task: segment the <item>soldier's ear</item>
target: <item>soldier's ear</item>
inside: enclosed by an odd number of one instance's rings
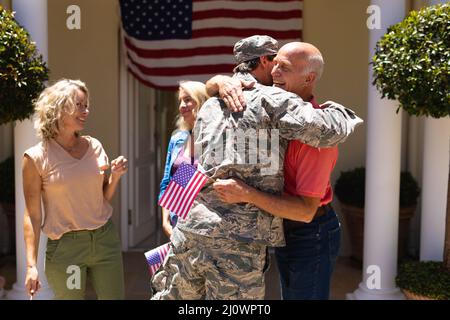
[[[265,64],[269,63],[268,57],[266,56],[261,56],[260,59],[260,63],[264,65],[267,65]]]

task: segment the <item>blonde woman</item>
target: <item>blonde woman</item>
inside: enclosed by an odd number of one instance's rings
[[[160,184],[160,193],[158,198],[161,198],[168,185],[171,178],[174,173],[182,163],[197,164],[197,160],[194,159],[193,140],[191,133],[194,126],[197,113],[202,104],[209,98],[206,92],[205,84],[195,81],[182,81],[179,85],[178,95],[179,105],[179,113],[177,121],[177,128],[172,135],[168,147],[164,175]],[[177,216],[166,209],[162,207],[162,225],[164,233],[169,237],[171,236],[173,227],[177,224]]]
[[[111,220],[112,208],[109,202],[113,196],[121,176],[127,171],[127,160],[122,155],[109,163],[107,154],[98,140],[89,136],[79,134],[84,128],[90,112],[88,88],[82,81],[63,79],[43,91],[35,104],[36,117],[35,126],[41,142],[25,151],[23,161],[23,182],[26,207],[24,215],[24,232],[26,248],[27,268],[25,284],[30,296],[39,290],[39,275],[36,266],[39,240],[41,231],[48,236],[45,271],[49,284],[55,295],[55,299],[84,299],[85,294],[86,276],[89,274],[98,299],[124,299],[123,263],[119,235]],[[68,278],[77,270],[81,276],[80,282],[75,281],[69,286]],[[109,167],[111,172],[109,176],[105,173]],[[41,210],[42,199],[45,215]]]

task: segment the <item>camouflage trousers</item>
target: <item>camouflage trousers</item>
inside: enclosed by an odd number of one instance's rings
[[[253,243],[246,243],[224,238],[214,238],[192,234],[175,228],[171,239],[172,244],[165,262],[152,278],[152,300],[167,300],[171,299],[182,300],[206,299],[210,300],[243,299],[264,299],[265,289],[264,274],[269,265],[269,256],[265,245]]]

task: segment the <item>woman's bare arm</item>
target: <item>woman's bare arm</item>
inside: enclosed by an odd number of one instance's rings
[[[40,285],[37,268],[37,257],[39,248],[40,232],[42,222],[41,199],[42,180],[34,164],[32,159],[25,155],[23,159],[22,169],[23,177],[23,189],[25,201],[24,222],[24,235],[26,254],[27,267],[25,285],[30,295],[32,295],[39,290]]]

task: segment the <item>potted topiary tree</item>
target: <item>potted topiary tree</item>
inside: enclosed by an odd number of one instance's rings
[[[400,102],[398,111],[402,107],[408,114],[419,116],[431,116],[435,118],[450,116],[450,92],[449,88],[450,54],[449,46],[450,40],[450,3],[426,8],[419,11],[413,11],[401,22],[388,28],[387,32],[377,43],[372,63],[374,74],[374,83],[384,98],[396,99]]]
[[[450,3],[427,7],[419,11],[413,11],[401,22],[389,28],[387,33],[378,41],[372,63],[374,74],[374,83],[383,96],[392,99],[397,99],[403,109],[411,115],[439,118],[448,117],[450,113],[450,92],[449,88],[450,58]],[[449,210],[447,210],[446,229],[446,237],[444,251],[444,263],[419,262],[415,264],[409,264],[400,268],[397,279],[399,287],[405,286],[416,294],[428,294],[432,292],[434,298],[441,296],[448,297],[448,281],[446,292],[436,293],[439,286],[431,280],[446,278],[450,272],[450,223]],[[442,277],[432,277],[431,273],[442,273]],[[408,283],[406,278],[416,279]],[[428,284],[432,289],[426,289]],[[413,286],[406,285],[414,282]],[[449,200],[446,207],[450,206]],[[406,296],[412,298],[411,294]]]
[[[407,261],[400,265],[396,281],[397,286],[401,288],[408,300],[450,300],[450,273],[445,271],[441,262],[431,261]]]
[[[364,231],[364,213],[365,191],[365,167],[360,167],[352,170],[342,172],[336,181],[335,188],[335,192],[336,196],[340,202],[341,208],[344,215],[350,238],[353,258],[359,262],[362,262]],[[416,181],[409,172],[402,172],[400,180],[400,200],[398,254],[399,259],[405,258],[407,251],[408,238],[409,230],[409,222],[415,211],[418,197],[420,192]]]
[[[48,79],[48,69],[40,54],[38,54],[35,43],[31,41],[28,32],[15,21],[14,14],[4,9],[0,5],[0,125],[9,122],[29,118],[33,113],[33,101],[44,88],[45,81]],[[9,158],[0,165],[0,201],[3,208],[7,215],[10,228],[11,242],[13,248],[15,241],[14,232],[15,234],[14,171],[14,157]]]
[[[17,23],[12,13],[4,9],[0,5],[0,108],[0,124],[18,120],[23,120],[29,117],[33,114],[33,101],[44,88],[45,81],[48,80],[48,70],[46,65],[42,58],[38,53],[34,42],[31,42],[28,32]]]

